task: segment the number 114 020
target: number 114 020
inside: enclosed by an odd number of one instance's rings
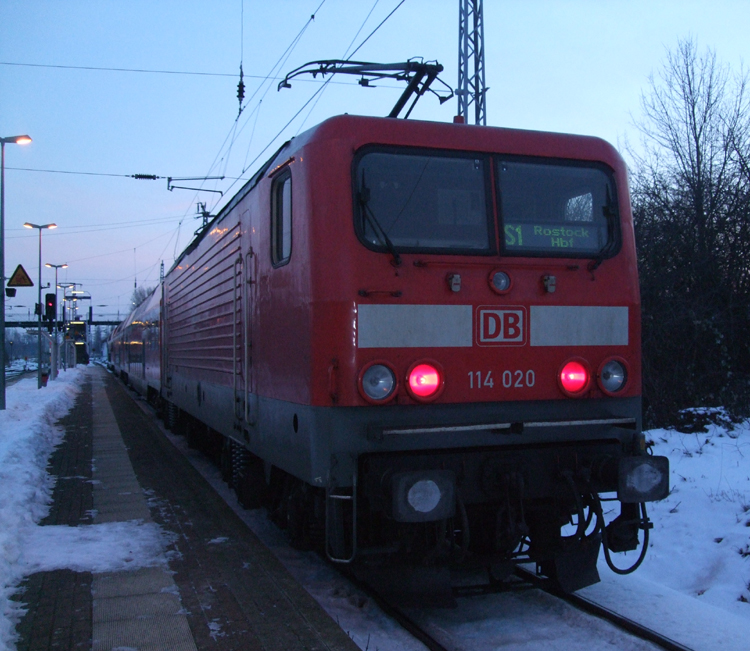
[[[522,388],[533,387],[535,383],[535,374],[533,370],[514,370],[516,371],[506,370],[498,375],[498,382],[504,388]],[[492,371],[484,372],[480,371],[468,372],[469,389],[491,388],[495,388],[495,378]]]

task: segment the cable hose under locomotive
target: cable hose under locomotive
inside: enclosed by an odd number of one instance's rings
[[[637,523],[638,528],[644,530],[644,537],[640,553],[636,561],[631,567],[623,569],[617,567],[612,560],[610,547],[607,536],[607,530],[599,496],[595,493],[588,493],[589,513],[585,515],[585,505],[577,488],[572,473],[564,473],[563,475],[571,489],[575,498],[577,517],[577,531],[569,538],[574,538],[579,542],[600,532],[602,545],[606,563],[612,571],[619,575],[626,575],[635,571],[642,563],[645,558],[649,542],[649,531],[651,527],[648,517],[645,503],[639,503],[641,514],[641,518],[635,521],[627,521],[620,524],[624,526]],[[591,522],[594,513],[596,515],[597,521],[593,532],[586,537],[586,532]]]
[[[601,504],[601,500],[597,494],[592,494],[593,502],[593,506],[596,511],[597,521],[597,528],[600,529],[602,538],[602,545],[606,562],[610,569],[618,575],[626,575],[635,571],[642,563],[645,558],[648,547],[649,539],[649,531],[651,527],[649,522],[645,503],[640,503],[641,517],[638,521],[638,527],[644,531],[644,536],[640,554],[637,560],[630,568],[622,569],[615,566],[611,558],[611,551],[608,544],[606,526],[604,526],[604,519]],[[625,524],[631,524],[631,522],[626,522]]]
[[[576,503],[577,519],[577,529],[576,533],[573,537],[579,542],[584,539],[586,530],[591,519],[586,517],[584,513],[585,508],[579,491],[577,488],[571,472],[564,472],[563,475],[571,489]],[[600,527],[601,521],[596,524]]]

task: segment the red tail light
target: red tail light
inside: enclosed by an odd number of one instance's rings
[[[579,394],[589,386],[590,374],[586,366],[581,361],[571,360],[564,365],[559,374],[560,385],[566,393],[573,394]]]
[[[410,370],[408,377],[408,387],[413,396],[419,399],[429,399],[437,396],[443,386],[443,379],[441,371],[434,365],[427,363],[419,363]]]

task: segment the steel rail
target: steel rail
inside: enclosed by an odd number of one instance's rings
[[[538,576],[527,569],[517,566],[514,574],[519,578],[529,583],[535,587],[549,594],[565,601],[580,610],[600,618],[641,639],[651,642],[668,651],[693,651],[693,650],[659,633],[584,597],[573,593],[566,593],[549,580]]]
[[[346,572],[339,566],[332,564],[328,564],[358,589],[372,599],[385,614],[396,620],[401,627],[427,647],[431,651],[453,651],[443,645],[420,626],[398,607],[390,603],[365,582],[358,579],[350,572]]]

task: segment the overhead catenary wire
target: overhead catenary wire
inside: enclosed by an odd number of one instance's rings
[[[329,79],[320,87],[269,142],[253,160],[249,165],[243,167],[241,174],[244,175],[247,170],[255,164],[258,160],[278,139],[286,129],[313,100],[325,89]],[[350,59],[385,23],[404,3],[407,0],[401,0],[396,6],[378,25],[349,56]],[[225,192],[227,192],[236,184],[235,180]]]
[[[380,0],[376,0],[351,41],[345,50],[341,58],[346,59],[349,50],[353,45],[359,35],[372,14],[379,3]],[[322,97],[324,93],[321,93],[302,121],[295,134],[298,135],[304,126]],[[334,77],[331,75],[325,80],[324,89]]]
[[[55,69],[64,69],[105,72],[118,72],[139,73],[156,74],[198,76],[213,77],[226,77],[236,78],[236,73],[223,73],[188,71],[160,70],[156,69],[114,68],[91,66],[78,66],[47,64],[37,64],[18,62],[0,62],[0,66],[16,66]],[[283,77],[258,74],[252,74],[244,73],[244,78],[257,79],[263,81],[281,81]],[[301,79],[300,82],[309,83],[324,83],[320,80],[310,79]],[[346,84],[350,82],[333,82],[340,84]]]
[[[253,112],[246,116],[245,122],[238,132],[237,125],[238,121],[243,112],[242,108],[232,124],[216,156],[210,166],[206,176],[210,175],[217,165],[226,158],[225,170],[228,165],[228,160],[234,143],[247,125],[254,112],[259,109],[260,103]],[[254,92],[244,105],[247,106],[267,81],[273,80],[274,71],[282,66],[291,54],[310,24],[327,0],[321,0],[319,5],[271,69],[268,75],[263,78]],[[172,258],[177,259],[177,250],[182,223],[189,213],[187,208],[185,214],[176,229],[177,236]],[[228,142],[230,142],[223,157],[221,156]],[[218,199],[211,208],[215,207],[220,199]],[[239,180],[235,179],[230,188]],[[194,201],[199,195],[195,192]]]
[[[381,22],[363,41],[348,57],[350,60],[367,42],[385,23],[404,3],[407,0],[401,0],[399,3]]]
[[[54,64],[41,64],[18,62],[10,62],[2,61],[0,65],[39,68],[80,70],[109,72],[145,73],[150,74],[184,75],[201,76],[226,77],[235,77],[234,73],[221,73],[209,72],[148,69],[110,67],[90,66],[81,66]],[[246,75],[252,78],[257,78],[262,79],[263,75]]]
[[[241,128],[237,132],[237,122],[244,110],[263,87],[266,82],[269,82],[254,111],[259,110],[263,100],[272,86],[271,81],[275,71],[280,70],[291,56],[294,50],[311,23],[324,4],[326,0],[321,0],[321,2],[281,56],[279,58],[271,69],[265,80],[261,82],[245,104],[244,108],[241,104],[239,113],[233,125],[235,135],[233,136],[225,155],[226,159],[226,168],[234,144],[239,136],[247,125],[252,114],[248,115]],[[246,161],[251,147],[254,133],[254,127],[246,152],[245,161]],[[216,162],[211,167],[212,170]]]

